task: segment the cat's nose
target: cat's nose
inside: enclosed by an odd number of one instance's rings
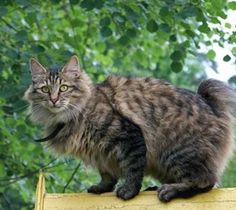
[[[59,97],[54,97],[56,98],[52,97],[50,99],[54,105],[59,99]]]

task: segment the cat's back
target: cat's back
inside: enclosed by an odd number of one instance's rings
[[[149,77],[145,78],[141,77],[130,77],[114,76],[110,76],[106,79],[105,84],[109,84],[109,86],[113,88],[114,91],[119,92],[125,91],[134,92],[139,92],[143,93],[143,91],[151,93],[151,91],[155,91],[155,93],[159,92],[161,92],[165,90],[172,90],[173,88],[173,86],[169,83],[163,80]]]
[[[174,111],[174,110],[178,111],[182,108],[184,109],[192,107],[197,109],[202,106],[207,106],[205,107],[206,111],[209,108],[202,97],[197,93],[183,88],[179,88],[163,80],[154,78],[131,78],[116,76],[109,76],[104,83],[108,87],[109,91],[107,91],[108,96],[110,92],[110,99],[113,103],[118,109],[124,109],[145,114],[147,116],[151,114],[160,112],[164,111],[168,108]]]

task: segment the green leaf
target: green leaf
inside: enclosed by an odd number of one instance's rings
[[[219,17],[223,18],[221,19],[226,19],[227,18],[227,14],[224,13],[224,11],[219,11],[218,13]]]
[[[183,51],[184,51],[188,48],[190,47],[190,42],[191,41],[188,40],[184,41],[184,42],[180,44],[180,46],[182,50]],[[183,53],[183,52],[182,51],[182,53]]]
[[[161,17],[165,17],[168,13],[169,12],[169,8],[166,6],[165,6],[161,8],[159,13]]]
[[[118,12],[114,12],[112,16],[113,16],[113,20],[118,23],[121,24],[123,24],[126,20],[126,19],[122,14]]]
[[[0,178],[4,177],[6,175],[6,171],[4,166],[4,162],[2,161],[0,161]]]
[[[171,32],[171,28],[167,23],[164,23],[160,24],[160,30],[164,32],[169,33]]]
[[[91,0],[83,0],[80,4],[81,7],[89,11],[95,8],[95,2],[94,2]]]
[[[35,53],[41,53],[45,51],[45,48],[41,45],[33,45],[31,48],[31,50]]]
[[[205,20],[204,14],[203,11],[199,8],[197,12],[197,15],[196,20],[199,22],[204,22]]]
[[[153,33],[157,31],[158,29],[158,25],[154,19],[150,19],[152,20],[149,20],[146,26],[146,28],[149,32]]]
[[[4,61],[3,63],[0,59],[0,69],[2,70],[4,67]],[[0,104],[1,106],[1,102]]]
[[[229,29],[231,29],[231,24],[229,23],[225,23],[225,27]]]
[[[134,38],[137,34],[137,30],[134,28],[131,28],[127,29],[127,33],[126,31],[127,36],[131,37],[129,38]]]
[[[213,60],[215,58],[216,54],[214,50],[209,50],[207,54],[208,58]]]
[[[27,14],[27,16],[26,21],[30,24],[34,24],[37,20],[37,14],[33,12],[31,12]]]
[[[183,18],[193,17],[197,15],[197,10],[195,6],[190,5],[186,5],[186,7],[181,11],[179,15]]]
[[[233,2],[229,2],[228,4],[228,8],[232,10],[236,10],[236,2],[235,1]]]
[[[173,42],[177,41],[177,39],[176,35],[171,35],[169,39],[169,40]]]
[[[20,5],[21,6],[29,6],[30,2],[29,4],[29,1],[25,0],[16,0],[16,3]]]
[[[108,37],[112,35],[112,31],[109,27],[105,26],[103,27],[102,27],[100,31],[102,36],[104,37]]]
[[[212,45],[212,42],[208,40],[208,41],[205,42],[206,46],[208,46]]]
[[[118,40],[121,45],[127,45],[129,42],[129,37],[125,35],[123,36]]]
[[[236,47],[233,47],[231,51],[234,56],[236,56]]]
[[[69,0],[71,5],[74,5],[78,4],[80,0]],[[58,3],[59,3],[59,2],[58,1]]]
[[[22,30],[21,30],[15,34],[16,39],[19,41],[24,41],[28,39],[28,35],[26,31]]]
[[[227,62],[231,60],[231,57],[229,55],[225,55],[223,58],[224,61]]]
[[[203,33],[209,33],[210,31],[210,29],[206,23],[202,24],[202,25],[198,27],[198,30]]]
[[[185,33],[192,38],[195,37],[195,32],[191,30],[186,30]]]
[[[51,0],[52,3],[56,4],[60,3],[61,0]]]
[[[173,61],[171,64],[171,68],[173,72],[178,73],[182,71],[183,67],[182,63],[181,62],[177,62]]]
[[[236,84],[236,75],[232,76],[231,78],[229,78],[228,82],[231,84]]]
[[[103,18],[102,18],[99,23],[101,24],[99,25],[103,27],[104,26],[109,26],[111,22],[110,18],[108,16]]]
[[[0,14],[1,16],[5,16],[7,13],[7,7],[0,6]]]
[[[174,61],[178,61],[182,59],[183,57],[183,55],[181,51],[177,50],[173,52],[170,56],[170,58]]]
[[[102,8],[104,4],[104,0],[95,0],[94,3],[94,8],[99,9],[101,9]]]
[[[8,49],[8,50],[5,54],[9,57],[13,59],[17,59],[19,53],[18,53],[17,49]]]

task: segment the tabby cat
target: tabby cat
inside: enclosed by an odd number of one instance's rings
[[[60,154],[72,155],[95,167],[99,170],[101,177],[101,182],[88,188],[88,192],[96,194],[113,191],[119,178],[123,178],[125,183],[116,190],[117,196],[125,200],[132,198],[139,193],[144,175],[150,175],[164,184],[157,190],[160,201],[168,201],[177,197],[189,197],[197,193],[209,191],[218,181],[233,150],[232,123],[231,109],[236,105],[236,94],[230,87],[219,81],[211,79],[201,83],[196,93],[188,90],[176,87],[162,80],[150,78],[128,78],[117,76],[110,76],[102,84],[93,84],[89,77],[80,67],[77,56],[72,56],[68,63],[61,69],[46,69],[39,62],[32,58],[29,63],[32,77],[32,83],[25,94],[25,98],[29,101],[32,120],[45,126],[46,144]]]

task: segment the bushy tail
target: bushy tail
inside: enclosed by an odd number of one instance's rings
[[[231,113],[236,111],[236,91],[224,83],[220,81],[213,79],[210,79],[203,81],[200,85],[198,89],[198,95],[199,93],[216,112],[231,112]]]

